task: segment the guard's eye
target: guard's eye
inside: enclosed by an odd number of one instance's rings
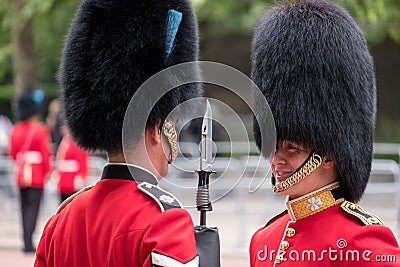
[[[306,150],[301,146],[291,142],[287,142],[285,145],[286,149],[289,153],[295,153],[306,152]]]
[[[288,152],[298,152],[299,150],[299,148],[295,146],[291,145],[288,145],[287,148]]]
[[[283,146],[287,149],[297,149],[298,147],[295,143],[287,141],[288,142],[285,142]]]
[[[297,147],[291,144],[288,144],[287,147],[287,149],[297,149]]]

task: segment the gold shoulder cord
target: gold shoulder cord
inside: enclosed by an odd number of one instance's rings
[[[383,221],[380,218],[373,214],[365,210],[360,206],[357,204],[348,201],[344,201],[341,205],[340,207],[346,212],[356,217],[360,220],[366,225],[384,225]]]
[[[310,157],[308,161],[304,163],[302,167],[297,171],[283,181],[274,186],[272,186],[272,190],[275,192],[279,192],[283,191],[296,184],[303,180],[303,179],[314,171],[322,164],[322,157],[314,152],[313,153],[311,157]]]
[[[167,120],[166,119],[163,125],[162,130],[164,134],[167,138],[170,145],[171,151],[171,156],[170,163],[172,163],[176,158],[178,154],[177,139],[177,134],[175,128],[171,122]]]

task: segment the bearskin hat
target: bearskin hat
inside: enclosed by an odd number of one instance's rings
[[[75,140],[81,147],[91,150],[104,150],[108,152],[116,152],[122,149],[122,131],[125,112],[132,97],[141,85],[153,75],[166,68],[176,64],[198,60],[198,30],[197,21],[189,0],[171,0],[167,1],[155,0],[110,0],[106,1],[98,0],[83,0],[72,22],[64,46],[60,70],[61,97],[66,119],[72,135]],[[185,84],[171,91],[158,101],[149,115],[146,126],[152,126],[164,121],[170,111],[184,101],[200,95],[200,84]]]
[[[361,31],[355,22],[343,8],[329,1],[320,1],[304,0],[284,3],[268,11],[259,21],[255,31],[252,46],[252,78],[264,95],[270,106],[275,121],[277,141],[288,140],[310,145],[321,155],[331,154],[337,166],[339,182],[347,200],[357,202],[362,196],[369,178],[371,166],[373,141],[373,132],[376,108],[376,95],[373,62]],[[254,128],[255,139],[260,149],[262,144],[260,128],[256,122]],[[264,109],[254,101],[256,113]]]
[[[30,118],[35,115],[39,114],[43,112],[45,102],[43,90],[30,86],[25,88],[23,92],[16,98],[14,105],[14,113],[17,120],[22,121],[26,120]]]

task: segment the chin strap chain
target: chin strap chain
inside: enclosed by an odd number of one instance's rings
[[[279,192],[283,191],[296,184],[303,180],[303,179],[314,171],[322,164],[322,157],[316,153],[312,152],[307,160],[290,176],[283,181],[278,183],[277,185],[272,186],[272,190],[275,192]]]
[[[170,154],[169,163],[172,163],[176,158],[178,154],[177,138],[177,134],[174,126],[169,120],[165,120],[162,129],[163,134],[166,136],[171,149]]]

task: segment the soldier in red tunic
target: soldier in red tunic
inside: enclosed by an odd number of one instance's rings
[[[50,172],[50,140],[49,129],[40,123],[40,114],[44,105],[44,95],[41,89],[27,88],[16,100],[16,116],[20,122],[13,127],[10,134],[9,153],[10,157],[15,160],[16,166],[15,176],[16,180],[16,184],[20,192],[20,198],[22,218],[24,246],[23,252],[34,252],[35,250],[32,240],[32,235],[35,229],[45,181],[49,178]]]
[[[199,258],[196,249],[193,223],[188,212],[181,208],[178,199],[158,186],[158,181],[168,172],[168,163],[174,160],[177,152],[174,120],[167,119],[168,114],[183,101],[200,96],[200,84],[184,84],[162,95],[158,102],[153,102],[150,98],[158,90],[157,85],[147,88],[146,95],[131,104],[136,108],[136,114],[126,113],[131,100],[145,81],[161,70],[179,63],[196,61],[198,57],[198,35],[196,19],[188,0],[152,0],[140,1],[110,0],[106,1],[92,0],[83,0],[71,25],[63,51],[60,74],[62,107],[73,139],[82,149],[107,151],[109,163],[105,167],[100,181],[92,187],[86,188],[75,194],[62,204],[55,215],[50,218],[45,227],[38,247],[34,267],[83,267],[160,266],[169,267],[178,266],[197,267]],[[197,68],[185,68],[185,76],[198,77]],[[181,79],[177,73],[171,73],[162,83]],[[128,128],[124,126],[124,115],[128,121]]]
[[[88,152],[87,152],[79,147],[77,145],[73,140],[66,125],[62,125],[61,130],[63,137],[61,142],[57,150],[56,162],[57,178],[57,187],[60,197],[61,202],[65,201],[69,197],[84,187],[86,181],[88,170]]]
[[[262,116],[258,117],[254,128],[255,138],[263,154],[269,157],[272,173],[273,192],[287,196],[286,210],[269,221],[253,235],[250,246],[250,263],[251,267],[284,266],[400,266],[400,249],[392,232],[378,217],[366,211],[357,204],[364,192],[370,175],[376,99],[373,63],[363,36],[357,25],[344,9],[329,1],[298,0],[276,6],[262,16],[255,31],[252,49],[252,78],[267,100],[275,121],[277,142],[273,145],[265,139],[268,130]],[[256,114],[265,114],[267,108],[258,99],[254,99]]]

